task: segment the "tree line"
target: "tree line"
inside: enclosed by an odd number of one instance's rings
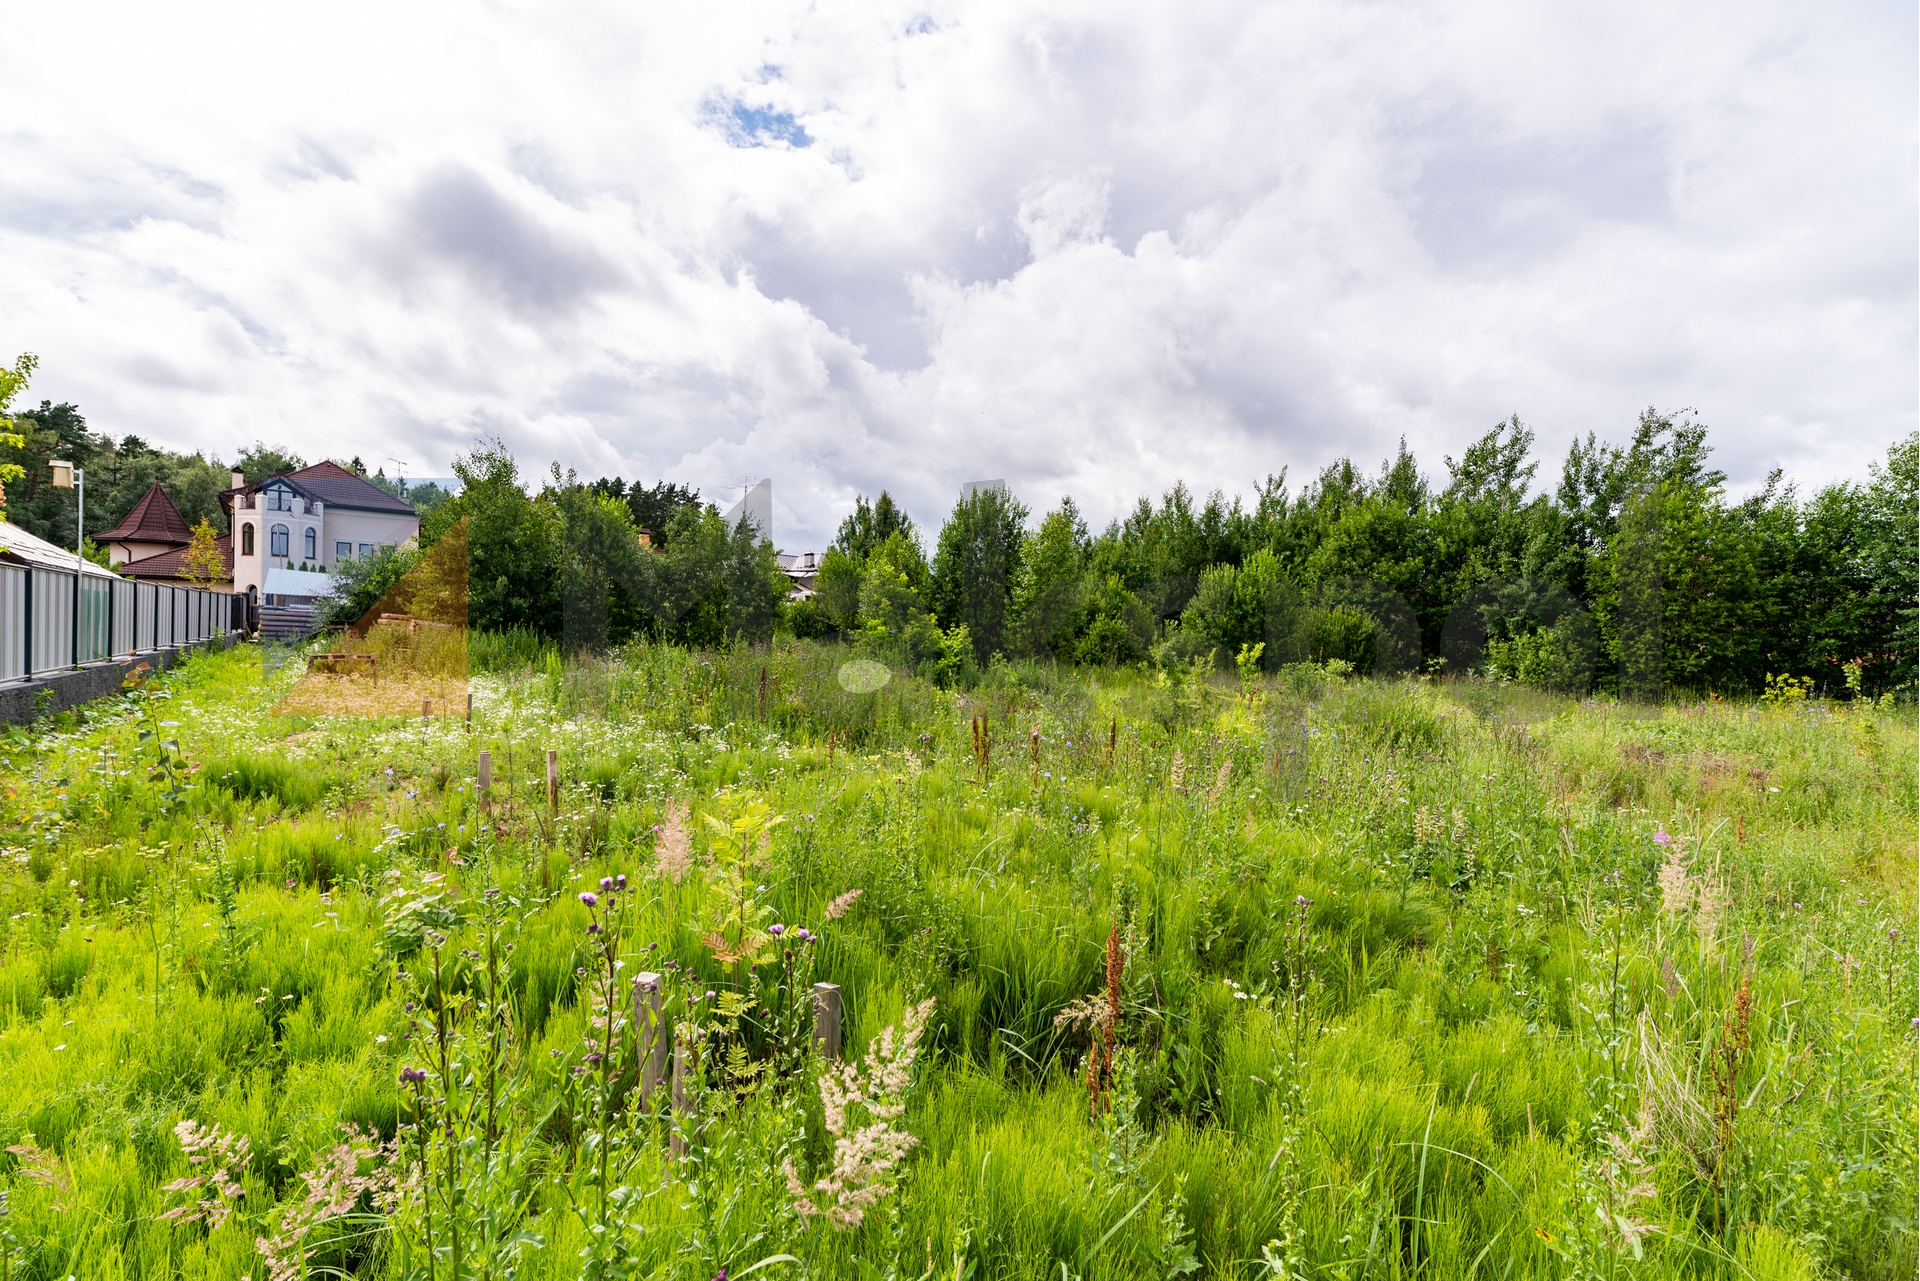
[[[241,471],[249,485],[268,476],[300,470],[308,461],[289,448],[257,442],[238,451],[230,467],[217,455],[167,449],[130,434],[118,440],[91,430],[76,404],[45,400],[36,408],[0,412],[0,479],[6,498],[0,509],[7,521],[62,548],[75,546],[77,504],[73,492],[53,488],[50,462],[56,459],[69,460],[86,471],[87,501],[85,522],[90,554],[105,564],[105,551],[91,546],[94,536],[119,524],[154,483],[159,483],[192,529],[205,520],[217,536],[228,533],[228,518],[216,495],[231,487],[231,472]],[[420,511],[428,511],[447,496],[435,485],[409,485],[378,470],[366,478],[384,491],[409,500]],[[366,469],[356,458],[342,464],[366,476]],[[31,363],[18,372],[31,373]]]
[[[552,474],[531,493],[503,444],[484,443],[455,465],[465,489],[426,517],[423,546],[464,519],[471,548],[470,617],[479,628],[524,627],[578,649],[643,636],[693,645],[836,636],[944,683],[965,682],[997,661],[1240,665],[1244,669],[1333,661],[1363,672],[1489,672],[1570,691],[1755,693],[1785,674],[1832,692],[1912,694],[1915,684],[1918,435],[1896,442],[1863,482],[1836,482],[1804,495],[1777,470],[1756,494],[1731,500],[1698,420],[1646,411],[1625,443],[1576,440],[1551,487],[1538,486],[1533,432],[1515,418],[1493,428],[1431,480],[1404,445],[1372,475],[1342,459],[1295,492],[1282,470],[1247,499],[1174,488],[1094,533],[1070,497],[1038,517],[1014,494],[984,489],[959,500],[930,537],[887,492],[859,499],[819,566],[812,598],[793,601],[771,545],[747,527],[732,528],[689,487]],[[405,550],[360,571],[349,607],[405,570]]]

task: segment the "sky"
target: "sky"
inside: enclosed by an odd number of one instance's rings
[[[1245,495],[1284,468],[1294,490],[1342,456],[1373,472],[1403,437],[1436,484],[1467,444],[1513,413],[1535,430],[1546,483],[1576,436],[1625,440],[1642,408],[1696,411],[1736,494],[1779,467],[1803,488],[1853,477],[1916,425],[1917,31],[1912,3],[1527,3],[1264,0],[1260,3],[874,3],[143,5],[73,2],[14,11],[0,49],[0,348],[42,359],[27,399],[76,402],[95,430],[231,457],[254,440],[434,477],[483,436],[503,439],[525,469],[690,483],[725,506],[751,477],[773,478],[775,539],[787,550],[822,549],[857,496],[888,488],[920,523],[936,527],[966,480],[1004,479],[1038,514],[1070,493],[1095,527],[1175,483]]]

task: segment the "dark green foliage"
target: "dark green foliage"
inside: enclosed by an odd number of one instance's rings
[[[530,498],[522,487],[516,462],[503,444],[497,440],[480,444],[453,465],[464,486],[459,496],[438,506],[422,524],[421,545],[429,547],[463,518],[468,520],[469,560],[469,617],[471,626],[482,631],[522,626],[557,637],[561,623],[559,567],[562,535],[558,511],[550,497]]]
[[[157,449],[131,434],[116,442],[88,431],[85,419],[74,404],[43,402],[39,408],[15,413],[15,429],[26,438],[24,447],[0,447],[0,463],[14,462],[26,469],[24,478],[7,484],[9,522],[65,548],[74,545],[75,493],[52,488],[49,459],[70,460],[86,470],[87,529],[90,536],[116,526],[155,482],[161,485],[191,528],[207,518],[221,535],[227,532],[227,518],[215,495],[230,486],[229,469],[216,458]]]
[[[962,499],[941,529],[926,598],[942,628],[967,627],[976,661],[984,666],[994,654],[1008,652],[1012,597],[1022,564],[1026,507],[1004,490],[985,487]]]
[[[864,495],[856,499],[855,511],[843,520],[833,547],[862,564],[895,533],[917,542],[914,524],[904,511],[896,505],[887,491],[883,490],[871,506]]]
[[[279,446],[272,446],[256,441],[254,445],[242,451],[236,460],[235,467],[243,473],[248,484],[253,484],[267,477],[302,470],[307,464],[301,456]]]

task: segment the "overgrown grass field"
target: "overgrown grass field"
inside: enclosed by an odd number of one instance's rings
[[[271,716],[293,675],[246,648],[198,658],[144,690],[2,740],[0,1124],[5,1277],[717,1277],[1163,1278],[1912,1277],[1916,1265],[1915,728],[1912,710],[1791,698],[1646,707],[1560,699],[1497,683],[1348,681],[1302,666],[1268,677],[998,667],[967,694],[842,669],[844,651],[810,644],[709,653],[646,646],[587,660],[476,637],[474,721]],[[839,985],[845,1053],[831,1064],[815,1042],[812,984]],[[559,803],[547,795],[547,749],[558,752]],[[479,752],[491,753],[492,791],[476,791]]]

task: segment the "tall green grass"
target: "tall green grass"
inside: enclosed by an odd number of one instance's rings
[[[569,660],[522,637],[474,637],[475,723],[272,718],[276,683],[246,650],[196,658],[148,695],[9,735],[1,754],[0,1068],[8,1265],[23,1277],[266,1276],[258,1249],[347,1124],[417,1144],[402,1068],[432,1063],[441,1025],[466,1055],[445,1096],[496,1101],[497,1125],[446,1115],[461,1137],[443,1153],[473,1275],[710,1277],[767,1259],[765,1275],[1000,1277],[1894,1277],[1915,1269],[1915,730],[1911,718],[1861,705],[1585,704],[1499,684],[1352,681],[1294,668],[1250,689],[1193,671],[1079,673],[1001,665],[964,696],[897,674],[873,693],[838,679],[847,652],[814,644],[700,653],[651,645]],[[815,1074],[778,1020],[748,1008],[734,1038],[745,1077],[705,1058],[687,1153],[672,1160],[662,1096],[641,1109],[631,1078],[598,1095],[599,1049],[636,1063],[633,1028],[594,1024],[595,914],[577,895],[618,872],[633,882],[620,927],[620,977],[677,966],[672,1010],[742,979],[706,940],[729,893],[819,933],[808,981],[762,964],[761,1000],[806,1009],[805,981],[841,986],[848,1046],[861,1051],[924,996],[937,1004],[903,1126],[917,1140],[892,1189],[848,1232],[796,1214],[775,1156],[830,1162]],[[451,1276],[438,1206],[417,1191],[314,1232],[310,1265],[368,1277]],[[166,1220],[191,1166],[173,1128],[187,1119],[250,1139],[237,1210],[219,1226]],[[1106,991],[1109,935],[1124,957],[1112,1070],[1089,1098],[1089,1024],[1060,1015]],[[779,820],[732,881],[714,834],[759,801]],[[689,810],[695,871],[681,883],[653,871],[669,803]],[[139,730],[165,717],[196,770],[171,798]],[[597,1172],[603,1147],[631,1193],[608,1202]],[[561,803],[546,801],[546,749],[560,753]],[[484,808],[474,786],[482,748],[496,782]]]

